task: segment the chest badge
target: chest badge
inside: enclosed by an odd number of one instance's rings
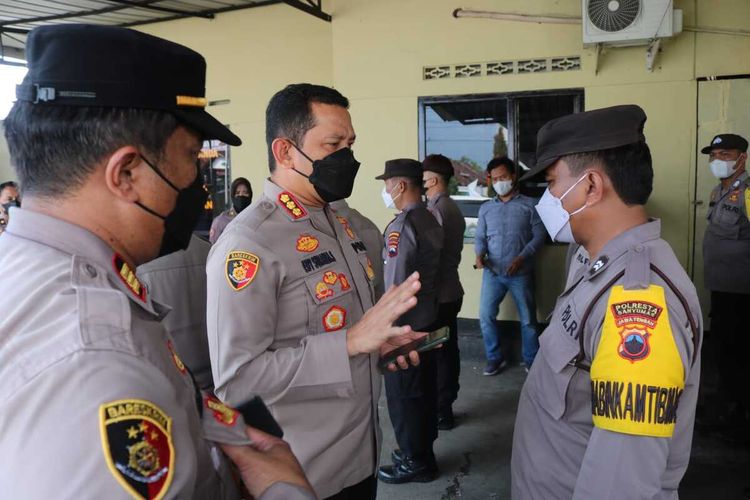
[[[332,306],[323,316],[323,324],[325,332],[331,332],[339,330],[344,327],[346,318],[346,310],[339,306]]]
[[[296,243],[296,247],[297,251],[306,253],[310,253],[316,250],[319,246],[319,240],[313,236],[308,234],[304,234],[299,236]]]
[[[351,240],[355,240],[356,239],[356,235],[355,234],[351,228],[347,219],[343,217],[339,216],[335,217],[343,227],[347,235]]]
[[[368,256],[366,259],[367,264],[366,269],[367,276],[370,281],[374,280],[375,275],[373,267],[372,262]]]
[[[226,260],[226,278],[231,287],[236,291],[240,291],[249,285],[255,277],[260,267],[260,261],[259,257],[252,253],[241,251],[232,251],[228,253]]]
[[[329,287],[326,283],[322,282],[318,282],[316,285],[315,290],[316,291],[315,295],[318,300],[323,300],[330,297],[334,295],[334,290]]]
[[[128,399],[109,402],[100,407],[100,421],[101,433],[107,466],[123,488],[135,498],[152,499],[162,499],[172,482],[175,456],[171,433],[171,419],[157,406],[147,400]]]

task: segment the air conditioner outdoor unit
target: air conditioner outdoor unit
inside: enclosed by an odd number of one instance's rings
[[[647,44],[657,38],[670,37],[682,31],[682,10],[673,8],[673,0],[582,0],[582,18],[583,40],[584,45],[600,44],[622,46]]]

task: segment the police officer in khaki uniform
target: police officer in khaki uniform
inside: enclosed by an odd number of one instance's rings
[[[206,327],[206,264],[211,244],[194,233],[187,248],[153,260],[137,268],[138,277],[148,290],[153,299],[170,307],[171,311],[163,320],[164,327],[174,340],[174,344],[183,361],[192,374],[198,386],[202,389],[210,391],[213,387]]]
[[[700,369],[701,314],[695,289],[667,242],[660,238],[660,221],[648,218],[644,205],[650,195],[653,175],[650,153],[642,131],[647,116],[637,105],[623,105],[566,116],[547,123],[537,134],[537,163],[526,177],[545,172],[549,185],[536,208],[553,241],[581,243],[591,256],[591,264],[581,268],[558,299],[549,325],[540,338],[540,350],[522,390],[517,413],[512,452],[512,497],[518,499],[592,499],[677,498],[678,487],[689,461]]]
[[[719,344],[719,375],[723,404],[719,410],[721,418],[719,422],[725,429],[734,435],[736,431],[748,433],[750,425],[750,391],[747,387],[747,381],[750,377],[745,355],[750,349],[750,337],[747,333],[747,322],[741,313],[750,302],[750,178],[746,170],[748,141],[736,134],[721,134],[714,137],[709,145],[700,151],[709,155],[709,169],[720,182],[711,193],[708,215],[708,224],[705,231],[703,245],[705,286],[711,293],[711,334]]]
[[[396,208],[400,211],[385,229],[383,254],[385,288],[400,285],[412,272],[419,271],[422,287],[417,295],[418,305],[398,319],[398,324],[407,324],[420,331],[434,331],[443,326],[439,319],[440,261],[443,242],[443,230],[422,201],[422,163],[412,159],[395,159],[385,162],[385,172],[376,178],[384,181],[383,198],[386,208]],[[392,453],[393,465],[381,466],[378,476],[384,482],[398,484],[415,481],[426,482],[434,480],[439,474],[432,446],[437,436],[437,370],[434,350],[422,354],[420,366],[402,372],[386,374],[384,378],[389,414],[399,448]]]
[[[262,499],[313,498],[312,491],[286,443],[246,427],[238,413],[209,395],[197,391],[168,334],[159,322],[169,309],[154,301],[132,270],[138,265],[186,246],[206,197],[195,163],[202,136],[240,145],[240,140],[204,111],[205,59],[181,45],[123,28],[77,25],[39,27],[29,34],[26,51],[29,68],[4,127],[14,168],[25,189],[24,209],[15,209],[7,231],[0,239],[0,397],[0,465],[3,496],[28,499],[65,498],[240,498],[240,492],[231,477],[227,461],[213,441],[219,442],[235,461],[251,494]]]
[[[435,353],[437,366],[438,394],[438,429],[451,430],[455,424],[452,406],[458,397],[460,369],[460,353],[458,343],[457,317],[461,309],[464,291],[460,282],[458,270],[461,258],[465,228],[465,220],[459,208],[448,192],[448,184],[455,171],[449,158],[439,154],[427,155],[423,162],[423,178],[428,210],[432,213],[443,229],[444,239],[440,263],[439,316],[442,322],[450,327],[450,336],[448,342]]]
[[[208,260],[208,325],[210,353],[217,395],[230,404],[242,403],[255,393],[265,399],[304,468],[319,498],[374,498],[380,439],[377,411],[381,382],[377,356],[421,336],[410,333],[408,326],[393,326],[393,321],[416,303],[415,295],[418,284],[414,277],[385,295],[375,306],[374,270],[363,241],[347,218],[332,209],[328,203],[350,196],[359,165],[350,149],[355,138],[346,98],[332,88],[308,84],[293,84],[276,93],[268,104],[266,125],[271,175],[259,200],[241,213],[229,225],[213,247]],[[399,365],[409,367],[405,359]]]

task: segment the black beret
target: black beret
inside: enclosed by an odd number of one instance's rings
[[[708,154],[714,149],[736,149],[744,152],[747,151],[748,145],[748,141],[741,136],[734,134],[719,134],[714,137],[709,145],[701,149],[702,154]]]
[[[77,24],[64,24],[35,28],[28,36],[26,50],[28,73],[16,91],[17,99],[44,106],[76,106],[148,109],[168,111],[207,139],[217,139],[234,146],[242,144],[240,139],[204,110],[207,104],[205,97],[205,60],[200,54],[184,46],[140,32],[119,27]]]
[[[536,164],[523,176],[522,180],[527,179],[544,170],[564,155],[604,150],[645,141],[643,129],[646,118],[644,111],[637,105],[621,105],[564,116],[547,122],[537,133]]]
[[[416,160],[404,158],[385,161],[384,173],[374,178],[382,180],[394,177],[407,177],[421,180],[423,171],[422,163]]]
[[[425,157],[422,163],[424,171],[431,171],[446,177],[448,178],[454,175],[454,169],[451,160],[447,157],[441,154],[432,154]]]

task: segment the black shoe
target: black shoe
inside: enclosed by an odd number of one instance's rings
[[[451,406],[445,409],[441,409],[438,413],[438,421],[437,426],[439,430],[452,430],[455,426],[455,421]]]
[[[384,466],[380,467],[378,473],[378,478],[385,483],[394,484],[402,484],[410,482],[417,482],[424,483],[433,481],[438,477],[439,473],[436,465],[427,462],[417,461],[405,455],[401,464]]]
[[[394,449],[391,454],[391,458],[394,464],[394,465],[398,466],[402,464],[405,458],[405,454],[399,449]]]

